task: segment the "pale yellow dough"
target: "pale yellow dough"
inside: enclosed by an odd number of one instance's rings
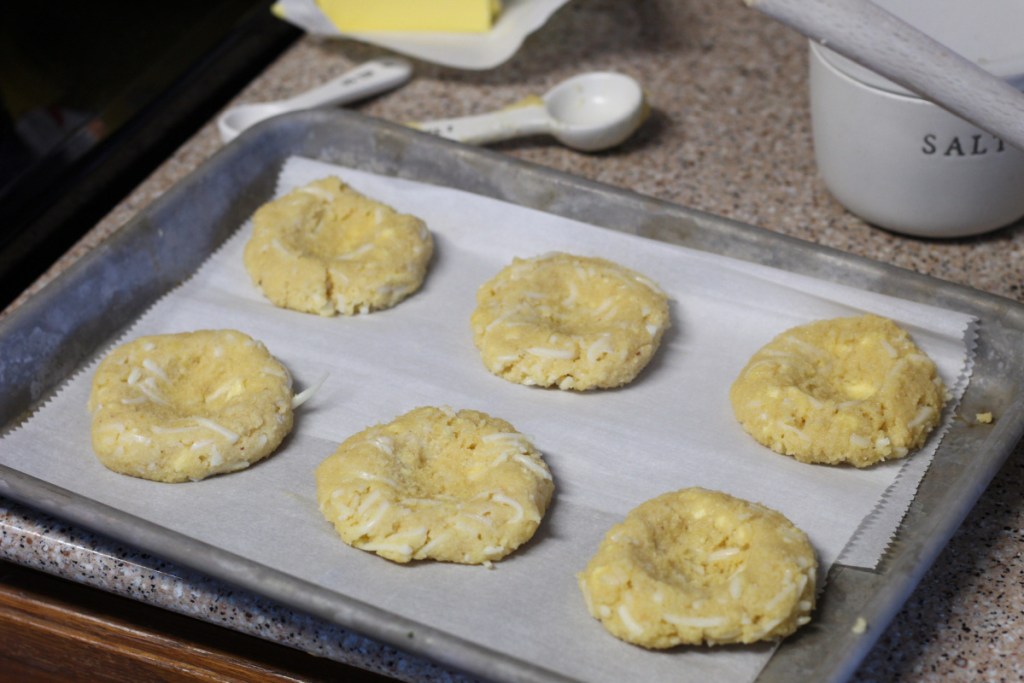
[[[487,563],[505,557],[533,536],[545,513],[554,489],[553,479],[540,453],[507,422],[477,411],[422,407],[400,416],[390,423],[373,426],[347,439],[336,452],[321,463],[316,472],[317,494],[320,510],[346,543],[398,563],[427,559],[467,564]]]
[[[873,315],[855,317],[820,321],[788,330],[771,341],[752,357],[730,389],[730,400],[739,423],[760,443],[803,462],[834,464],[848,463],[862,468],[884,460],[901,458],[924,443],[929,433],[939,424],[946,394],[935,365],[893,321]]]
[[[251,277],[271,302],[280,307],[327,316],[339,314],[350,315],[392,307],[417,290],[423,282],[433,250],[433,240],[423,221],[411,215],[400,214],[388,206],[361,195],[336,178],[331,177],[313,182],[261,207],[253,217],[253,235],[244,250],[244,263]]]
[[[696,487],[658,496],[632,510],[621,523],[609,530],[589,565],[577,576],[588,610],[615,637],[646,648],[661,649],[681,645],[744,643],[783,638],[808,622],[815,603],[816,557],[806,535],[777,511],[722,493]]]
[[[477,308],[470,319],[475,341],[487,370],[513,383],[580,391],[621,386],[633,380],[652,358],[670,324],[667,297],[651,280],[605,259],[554,253],[531,259],[517,259],[477,290]]]
[[[291,378],[285,367],[270,354],[263,344],[236,330],[208,330],[195,332],[142,337],[115,348],[101,363],[94,376],[88,407],[92,417],[92,446],[100,461],[112,471],[156,481],[182,482],[243,469],[273,453],[293,425]]]

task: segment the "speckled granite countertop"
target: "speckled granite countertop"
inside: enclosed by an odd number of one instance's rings
[[[412,84],[359,106],[361,112],[397,122],[482,112],[543,91],[567,77],[586,70],[618,70],[636,77],[646,88],[654,113],[636,137],[615,151],[587,157],[538,138],[496,147],[509,155],[937,277],[1024,302],[1024,222],[978,238],[940,242],[901,237],[869,226],[843,210],[822,186],[813,162],[806,85],[806,45],[800,37],[736,3],[707,0],[574,0],[528,41],[518,55],[502,67],[486,72],[464,72],[419,63]],[[1024,448],[1019,446],[860,669],[854,680],[973,681],[1024,681]],[[458,680],[462,677],[370,640],[323,623],[0,498],[0,558],[406,680]],[[358,62],[384,54],[383,50],[347,41],[306,39],[300,41],[238,96],[238,102],[280,98],[308,89]],[[213,124],[209,124],[162,165],[18,301],[22,302],[221,147]]]

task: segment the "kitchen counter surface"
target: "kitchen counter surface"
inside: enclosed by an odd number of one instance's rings
[[[515,157],[936,277],[1024,303],[1024,222],[971,239],[940,241],[903,237],[870,226],[845,211],[827,192],[814,167],[808,106],[806,41],[742,5],[711,0],[658,1],[574,0],[538,31],[508,63],[491,71],[469,73],[417,62],[415,79],[404,88],[356,106],[362,113],[397,122],[480,113],[544,91],[563,79],[587,70],[617,70],[643,82],[654,112],[636,136],[618,149],[595,155],[579,154],[542,138],[499,144],[495,149]],[[1015,681],[1024,679],[1024,451],[1019,445],[905,606],[864,661],[854,681]],[[12,502],[0,499],[0,558],[327,657],[407,680],[462,680],[461,675],[160,560]],[[369,45],[304,37],[239,95],[236,102],[276,99],[309,89],[361,61],[388,53]],[[150,176],[13,305],[24,301],[220,148],[214,123],[209,123]]]

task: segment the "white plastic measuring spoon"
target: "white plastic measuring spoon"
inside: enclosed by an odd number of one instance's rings
[[[611,72],[596,72],[578,75],[560,83],[540,98],[530,98],[523,103],[487,114],[415,123],[414,127],[447,138],[471,144],[484,144],[530,135],[549,134],[568,147],[587,152],[603,150],[622,143],[642,124],[648,113],[642,88],[635,80],[625,75]]]
[[[261,103],[243,104],[225,111],[218,119],[218,127],[224,143],[229,142],[247,128],[270,117],[293,111],[352,102],[398,87],[408,81],[412,74],[412,65],[404,59],[390,57],[367,62],[316,88],[284,100]]]

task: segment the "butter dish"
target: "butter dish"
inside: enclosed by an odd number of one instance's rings
[[[379,0],[369,3],[359,0],[317,0],[318,6],[339,30],[346,33],[363,32],[418,32],[479,33],[491,30],[501,10],[501,0],[436,0],[430,3],[425,3],[418,0]]]
[[[341,32],[313,0],[278,0],[272,9],[276,15],[313,35],[348,38],[376,45],[416,58],[450,67],[472,70],[485,70],[499,66],[514,55],[528,36],[546,23],[551,16],[570,0],[503,0],[500,14],[491,30],[478,33],[383,32]]]

